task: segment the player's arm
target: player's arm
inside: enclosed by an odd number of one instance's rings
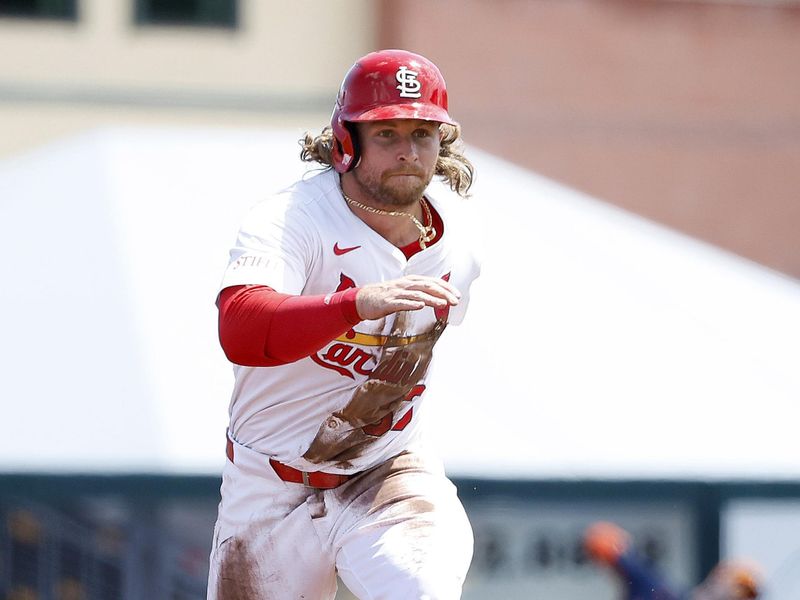
[[[326,296],[301,296],[281,294],[269,287],[260,285],[226,287],[218,296],[220,343],[228,359],[233,363],[246,366],[273,366],[290,363],[312,354],[362,320],[356,310],[355,297],[359,289],[353,288]]]
[[[269,287],[261,285],[240,285],[224,288],[218,297],[220,342],[227,358],[236,364],[247,366],[273,366],[289,363],[311,355],[364,319],[378,319],[400,311],[421,309],[427,306],[438,308],[458,304],[459,292],[450,283],[431,277],[411,275],[396,280],[363,286],[327,295],[306,296],[281,294]]]

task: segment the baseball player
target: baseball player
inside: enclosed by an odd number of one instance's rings
[[[718,564],[700,585],[690,590],[678,591],[668,584],[662,575],[646,562],[644,558],[632,547],[630,535],[614,523],[600,521],[591,525],[584,534],[584,547],[588,555],[599,564],[609,567],[618,575],[623,586],[625,600],[752,600],[759,597],[761,587],[759,570],[755,565],[740,561],[725,561]]]
[[[361,599],[458,599],[472,555],[472,532],[462,506],[437,457],[430,452],[422,429],[427,403],[442,401],[426,394],[434,346],[448,324],[461,322],[479,268],[456,195],[465,196],[472,182],[473,167],[460,152],[460,128],[449,114],[445,82],[438,68],[423,56],[400,50],[384,50],[363,56],[349,69],[340,88],[330,124],[317,136],[305,135],[301,157],[325,167],[255,206],[243,222],[218,294],[220,342],[235,371],[220,505],[211,554],[208,599],[330,599],[336,593],[336,574]],[[429,185],[437,175],[452,189],[434,193]]]

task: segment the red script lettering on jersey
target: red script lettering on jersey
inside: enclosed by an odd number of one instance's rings
[[[310,355],[311,359],[320,366],[333,370],[343,376],[356,379],[350,369],[361,375],[368,376],[372,374],[373,369],[367,365],[369,361],[374,361],[373,355],[349,344],[337,342],[330,346],[324,354],[317,353]]]

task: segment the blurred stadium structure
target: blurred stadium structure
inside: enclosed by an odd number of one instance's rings
[[[57,508],[29,499],[8,497],[0,505],[0,595],[9,600],[55,599],[60,600],[90,600],[158,598],[174,600],[194,600],[204,598],[207,569],[207,543],[200,546],[185,541],[177,542],[173,532],[155,527],[153,520],[124,514],[134,507],[101,499],[77,505],[81,509],[78,515],[74,514],[75,508]],[[110,511],[119,513],[111,520],[102,518]],[[191,512],[191,503],[186,511]]]
[[[214,339],[212,298],[240,212],[299,165],[293,139],[326,123],[340,78],[355,57],[377,47],[404,46],[435,58],[448,78],[452,107],[471,145],[496,154],[476,153],[484,216],[509,210],[515,219],[489,237],[483,296],[462,331],[453,331],[441,365],[446,408],[430,406],[445,454],[475,528],[477,550],[464,598],[615,598],[614,583],[587,562],[580,550],[581,531],[594,519],[614,520],[633,532],[648,556],[679,585],[699,581],[721,556],[747,555],[765,564],[769,600],[800,598],[800,452],[795,439],[800,293],[797,232],[800,228],[800,3],[792,1],[561,0],[280,2],[268,0],[0,0],[0,220],[3,332],[0,443],[0,597],[16,600],[202,598],[217,491],[229,378]],[[502,286],[536,301],[533,313],[496,327],[490,291]],[[611,202],[761,263],[763,268],[614,209]],[[591,198],[540,178],[527,168],[602,198]],[[189,291],[190,302],[162,298],[173,285]],[[67,343],[53,365],[37,349]],[[487,382],[466,381],[461,374],[482,369]],[[164,255],[185,267],[179,274],[164,264]]]

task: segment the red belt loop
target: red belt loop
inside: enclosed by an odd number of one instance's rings
[[[228,459],[231,463],[234,463],[234,449],[232,440],[229,438],[227,438],[226,449],[226,455]]]

